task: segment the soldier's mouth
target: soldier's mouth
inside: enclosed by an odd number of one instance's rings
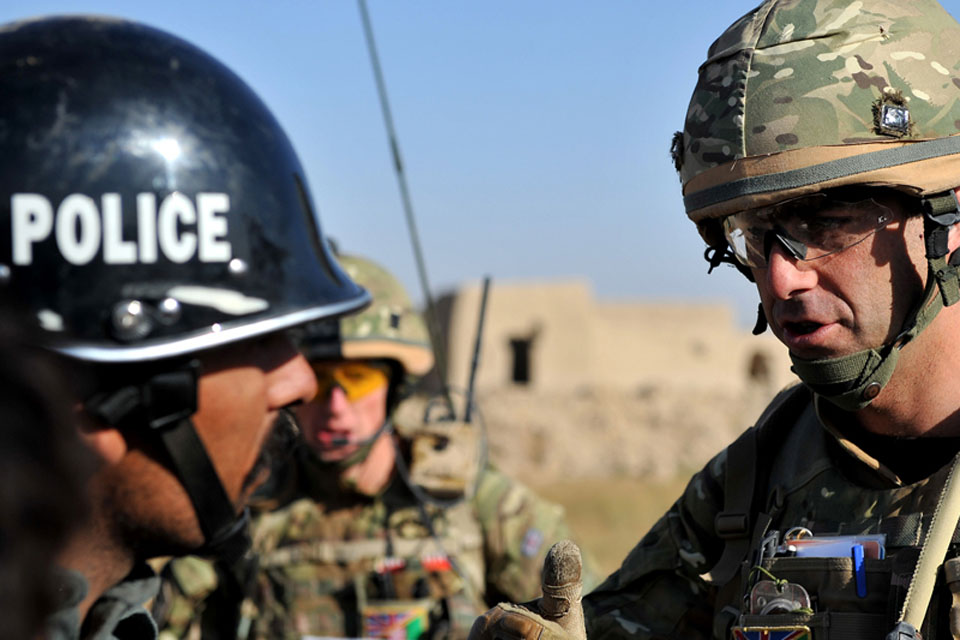
[[[807,335],[813,333],[823,326],[821,323],[805,321],[806,322],[789,322],[784,324],[784,328],[792,334],[799,336]]]

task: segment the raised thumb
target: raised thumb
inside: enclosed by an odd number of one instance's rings
[[[539,604],[541,616],[560,625],[575,640],[586,640],[583,611],[581,601],[582,591],[581,569],[582,565],[580,548],[570,540],[562,540],[551,547],[546,555],[541,576],[543,594]]]

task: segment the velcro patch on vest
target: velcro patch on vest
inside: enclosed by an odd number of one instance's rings
[[[426,633],[429,627],[429,618],[430,600],[420,600],[416,601],[371,603],[362,609],[363,633],[364,638],[388,638],[398,640],[416,640]]]
[[[791,626],[789,627],[752,627],[746,628],[736,627],[732,629],[734,640],[812,640],[810,629],[804,626]]]

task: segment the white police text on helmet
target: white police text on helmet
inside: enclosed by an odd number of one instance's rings
[[[232,245],[226,238],[228,227],[229,196],[223,193],[197,193],[195,201],[181,192],[173,192],[158,201],[155,193],[139,193],[136,198],[136,238],[123,237],[123,203],[119,193],[102,194],[97,202],[93,197],[78,193],[68,195],[55,207],[45,195],[30,193],[16,193],[11,195],[12,260],[15,265],[29,265],[33,262],[34,245],[45,241],[53,234],[58,250],[67,262],[77,265],[87,264],[102,252],[103,263],[110,264],[156,263],[160,255],[175,263],[184,263],[196,257],[202,262],[228,262],[232,256]]]

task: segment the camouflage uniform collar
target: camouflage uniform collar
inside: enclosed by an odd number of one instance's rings
[[[903,486],[904,482],[891,470],[874,457],[869,454],[842,432],[835,424],[836,414],[849,415],[836,407],[828,400],[818,394],[814,394],[814,406],[817,418],[823,428],[839,448],[855,460],[868,467],[886,481],[891,483],[895,486]]]
[[[924,482],[947,466],[960,446],[960,437],[924,438],[901,438],[865,433],[862,438],[857,438],[857,432],[863,432],[862,428],[852,423],[845,428],[842,423],[845,417],[852,421],[849,414],[837,408],[829,400],[815,395],[814,405],[818,419],[835,444],[852,458],[866,466],[875,474],[898,487],[904,487]],[[905,465],[900,474],[880,459],[885,458],[882,450],[869,453],[864,447],[870,448],[871,441],[881,449],[902,452]]]

